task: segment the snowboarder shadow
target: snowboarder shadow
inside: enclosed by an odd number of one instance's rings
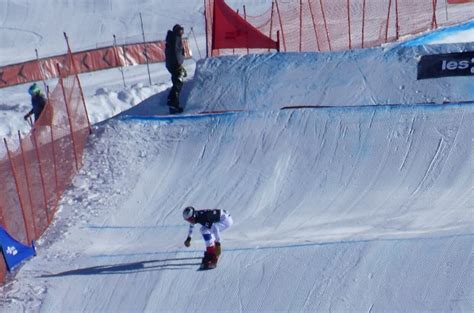
[[[144,272],[159,270],[174,270],[183,269],[188,267],[193,268],[196,266],[201,264],[201,262],[190,262],[193,260],[201,260],[201,257],[186,257],[184,258],[180,258],[160,259],[118,264],[110,265],[103,265],[78,269],[52,274],[44,274],[39,276],[39,278],[48,278],[69,276],[82,275],[103,275],[120,274]]]
[[[135,106],[119,114],[119,116],[125,116],[129,115],[136,116],[144,116],[165,115],[169,115],[169,108],[167,104],[167,98],[170,91],[171,87],[170,87],[146,99]],[[184,112],[186,112],[186,104],[191,90],[194,84],[194,80],[185,81],[181,93],[181,106],[184,108]]]

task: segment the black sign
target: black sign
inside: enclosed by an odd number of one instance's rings
[[[418,72],[417,79],[422,79],[443,77],[452,76],[474,76],[474,51],[467,51],[469,52],[454,53],[422,56],[420,61],[418,64]]]

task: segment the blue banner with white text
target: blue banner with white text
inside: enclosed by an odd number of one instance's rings
[[[8,234],[6,230],[0,226],[0,245],[8,271],[10,271],[24,260],[37,254],[36,253],[33,243],[31,247],[25,245],[17,241],[12,237]]]

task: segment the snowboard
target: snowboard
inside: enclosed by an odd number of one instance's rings
[[[198,267],[198,271],[202,271],[214,269],[218,266],[217,265],[216,263],[214,264],[210,264],[212,265],[204,264],[205,263],[201,264],[199,268]]]

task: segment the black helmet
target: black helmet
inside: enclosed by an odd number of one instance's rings
[[[194,216],[194,213],[195,209],[191,206],[186,207],[183,211],[183,218],[186,220],[188,220]]]
[[[179,24],[175,24],[177,25],[174,25],[173,30],[173,32],[178,33],[183,30],[185,29]]]

